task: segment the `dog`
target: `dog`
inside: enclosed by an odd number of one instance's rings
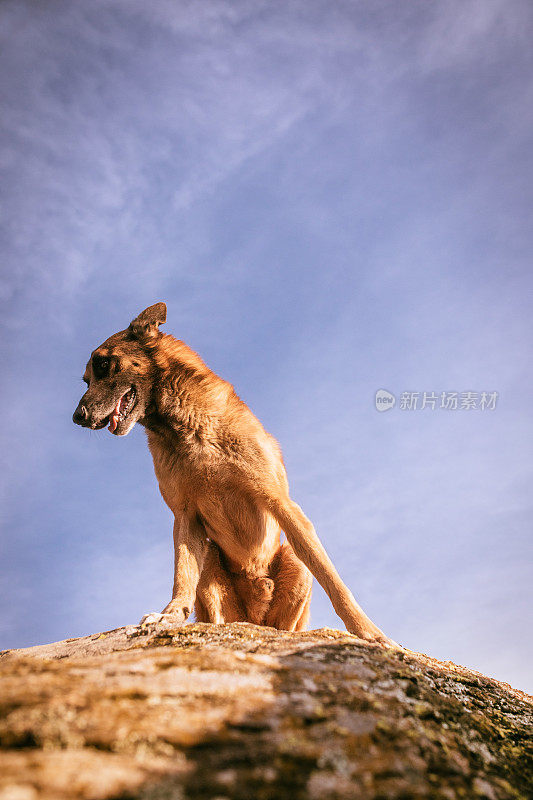
[[[172,598],[157,620],[183,624],[195,609],[197,621],[215,623],[246,621],[290,631],[304,630],[309,620],[312,576],[322,585],[347,630],[364,640],[388,646],[396,645],[364,613],[341,579],[308,518],[290,496],[287,477],[279,445],[235,392],[233,386],[212,372],[192,348],[158,329],[166,320],[166,304],[159,302],[142,311],[126,329],[111,336],[93,351],[82,378],[88,386],[73,415],[74,423],[95,430],[107,427],[114,436],[125,436],[137,422],[145,428],[161,494],[174,516],[174,576]],[[287,538],[281,544],[281,530]]]

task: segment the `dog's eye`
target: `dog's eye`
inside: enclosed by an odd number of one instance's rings
[[[89,380],[87,378],[83,377],[82,380],[88,387],[89,384]]]
[[[101,378],[105,376],[109,369],[110,364],[110,360],[104,357],[104,358],[93,359],[93,369],[97,378]]]

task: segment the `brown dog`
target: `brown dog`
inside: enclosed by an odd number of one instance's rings
[[[107,426],[114,435],[126,435],[137,421],[145,427],[161,494],[174,515],[175,572],[172,599],[159,617],[185,622],[194,607],[199,621],[211,622],[248,621],[288,630],[304,629],[309,617],[312,573],[327,592],[336,611],[349,631],[368,641],[393,644],[362,611],[336,571],[312,525],[289,495],[287,478],[279,446],[228,383],[214,374],[186,344],[160,332],[158,325],[166,320],[166,304],[160,302],[144,310],[125,330],[113,335],[92,353],[83,377],[88,387],[72,417],[75,423],[95,430]],[[288,540],[280,545],[281,529]]]

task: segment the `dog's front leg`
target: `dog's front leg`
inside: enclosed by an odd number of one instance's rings
[[[185,622],[194,608],[197,587],[207,550],[207,538],[204,529],[195,518],[191,519],[185,516],[176,517],[173,530],[174,546],[174,578],[172,596],[172,600],[163,610],[162,615],[171,615],[174,622]]]
[[[194,608],[197,586],[202,569],[207,549],[207,538],[203,527],[195,518],[191,518],[185,515],[175,518],[173,531],[174,545],[174,577],[172,599],[160,614],[152,613],[143,616],[140,625],[148,625],[164,623],[181,624],[185,622]]]

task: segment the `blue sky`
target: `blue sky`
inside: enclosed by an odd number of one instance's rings
[[[360,604],[391,637],[414,649],[470,666],[531,690],[531,450],[532,152],[533,91],[532,6],[525,0],[463,0],[456,2],[185,2],[125,0],[33,3],[7,0],[0,7],[0,168],[2,509],[0,647],[24,646],[130,624],[169,600],[172,569],[171,516],[159,495],[142,428],[121,439],[76,428],[70,418],[83,389],[80,379],[90,351],[150,303],[166,300],[169,331],[199,351],[211,368],[229,380],[282,445],[294,499],[304,508]],[[494,411],[375,410],[373,393],[381,387],[392,391],[498,391]],[[342,625],[317,586],[312,607],[312,627]]]

